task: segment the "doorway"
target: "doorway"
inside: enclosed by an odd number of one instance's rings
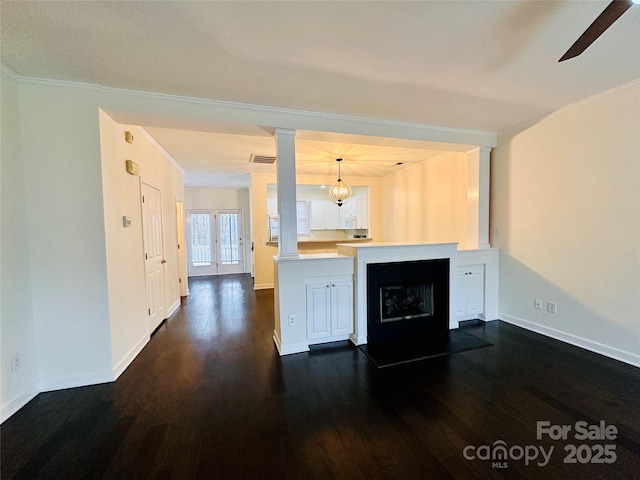
[[[240,273],[244,271],[242,219],[242,210],[236,209],[229,210],[187,210],[188,276],[197,276]]]

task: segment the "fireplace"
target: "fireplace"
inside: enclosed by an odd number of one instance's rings
[[[449,277],[450,273],[449,258],[400,262],[372,263],[367,264],[367,335],[369,343],[404,338],[411,338],[428,336],[430,338],[447,336],[449,328]]]

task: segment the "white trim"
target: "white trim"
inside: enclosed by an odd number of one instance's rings
[[[254,290],[273,289],[274,289],[274,283],[266,283],[262,284],[254,284]]]
[[[165,320],[175,313],[180,306],[181,302],[179,297],[172,305],[167,312]]]
[[[156,149],[159,150],[162,155],[165,156],[168,161],[174,166],[175,166],[184,176],[185,172],[184,168],[179,165],[166,151],[163,147],[158,144],[155,140],[143,127],[139,127],[139,128]],[[176,201],[182,201],[184,204],[184,200],[178,200],[178,197],[176,195]]]
[[[508,314],[500,313],[500,319],[506,322],[526,329],[587,350],[640,368],[640,355],[629,352],[612,347],[568,333],[514,316]]]
[[[281,342],[277,331],[275,329],[274,332],[273,339],[279,354],[282,355],[281,350]]]
[[[146,333],[129,352],[122,358],[118,364],[113,367],[113,382],[123,373],[142,350],[150,340],[150,336]]]
[[[544,120],[551,117],[556,114],[573,108],[624,89],[640,84],[640,78],[639,78],[598,93],[570,104],[566,105],[555,110],[515,125],[508,126],[504,129],[497,132],[499,137],[514,136],[530,128]]]
[[[280,339],[276,330],[274,331],[273,339],[280,356],[288,355],[292,354],[308,352],[309,351],[309,347],[307,343],[303,343],[287,345],[283,347]]]
[[[4,64],[0,63],[0,70],[4,73],[6,74],[14,80],[19,82],[23,81],[23,77],[22,77],[15,72]]]
[[[114,381],[114,370],[109,371],[98,372],[87,374],[50,379],[40,382],[39,386],[40,392],[45,392],[92,385],[106,383],[110,383]]]
[[[636,84],[640,85],[640,78],[638,78],[633,80],[601,92],[595,94],[586,98],[582,99],[570,104],[560,108],[549,114],[548,116],[567,110],[592,101],[597,99],[614,93],[621,90],[631,87],[635,86]]]
[[[320,339],[316,339],[308,341],[308,345],[317,345],[331,343],[335,342],[348,340],[351,338],[351,334],[342,334],[344,335],[339,335],[327,337]]]
[[[425,141],[474,145],[484,145],[493,147],[497,146],[497,133],[489,131],[453,128],[441,126],[347,115],[251,104],[210,99],[125,89],[87,83],[22,76],[1,64],[6,72],[19,82],[62,87],[82,88],[124,96],[134,96],[144,99],[175,101],[200,105],[229,111],[258,116],[271,115],[286,116],[291,118],[279,122],[280,128],[296,128],[304,130],[319,130],[397,138],[402,138]],[[325,124],[312,128],[308,125],[301,125],[294,127],[293,123],[299,124],[302,119]],[[392,133],[404,130],[403,134],[399,136]],[[344,124],[350,124],[349,128],[345,130]],[[459,137],[468,137],[465,141]],[[408,134],[405,130],[413,130]],[[353,125],[358,126],[354,131]]]
[[[28,403],[40,393],[37,389],[29,389],[21,394],[17,397],[8,403],[2,406],[0,410],[0,423],[4,422],[14,414]]]

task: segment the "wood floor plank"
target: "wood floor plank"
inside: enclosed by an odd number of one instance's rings
[[[273,343],[274,313],[273,290],[254,291],[250,275],[190,278],[190,297],[184,298],[178,311],[160,327],[140,354],[115,383],[42,393],[0,427],[0,475],[2,479],[242,479],[535,479],[638,479],[640,470],[640,369],[624,364],[502,322],[465,322],[464,330],[488,341],[494,346],[380,370],[349,342],[313,346],[310,352],[280,357]],[[536,440],[536,421],[574,425],[577,420],[595,424],[602,420],[619,428],[619,437],[612,443],[619,458],[612,464],[564,464],[566,441]],[[507,468],[499,468],[489,460],[466,460],[462,454],[466,446],[492,445],[500,440],[511,446],[555,447],[551,462],[543,467],[510,458]],[[584,441],[587,446],[605,442]]]

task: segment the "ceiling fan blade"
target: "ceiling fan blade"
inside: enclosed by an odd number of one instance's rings
[[[633,5],[632,0],[613,0],[599,16],[595,20],[560,59],[559,62],[578,56],[585,50],[606,30],[623,14]]]

